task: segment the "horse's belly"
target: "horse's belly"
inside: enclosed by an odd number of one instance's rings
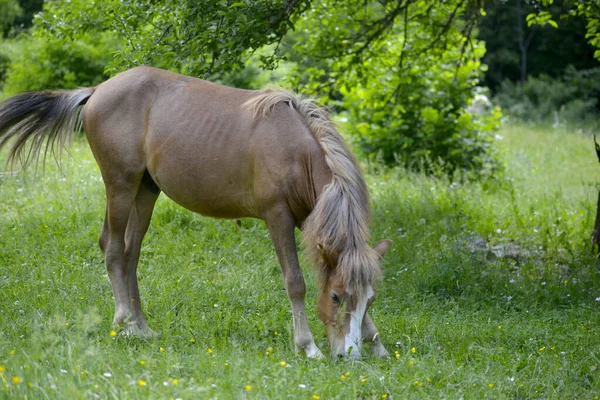
[[[213,160],[213,163],[204,163],[196,161],[192,163],[179,163],[175,161],[162,163],[157,169],[149,165],[148,170],[158,186],[167,196],[185,208],[203,215],[220,218],[260,217],[254,204],[253,185],[250,177],[243,173],[243,166],[224,165]]]

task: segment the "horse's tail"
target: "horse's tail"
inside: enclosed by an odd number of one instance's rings
[[[320,195],[313,210],[302,226],[304,243],[314,264],[320,267],[322,279],[328,275],[330,266],[324,265],[322,251],[339,253],[338,266],[342,272],[342,279],[346,288],[349,292],[358,294],[365,289],[367,284],[374,285],[379,275],[379,255],[368,245],[369,237],[370,209],[368,191],[358,163],[332,122],[327,111],[316,104],[314,100],[300,97],[290,92],[280,89],[268,89],[262,91],[242,106],[253,109],[255,118],[265,117],[278,103],[286,103],[301,115],[319,144],[333,178]]]
[[[79,119],[80,106],[86,103],[94,92],[96,88],[80,88],[74,90],[29,92],[23,93],[10,98],[0,104],[0,150],[14,138],[8,153],[7,163],[12,167],[18,159],[25,169],[35,160],[36,164],[42,151],[45,159],[49,149],[57,157],[56,146],[57,141],[59,151],[76,130]]]

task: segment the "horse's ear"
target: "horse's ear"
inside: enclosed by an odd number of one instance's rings
[[[384,239],[374,246],[374,250],[379,254],[380,258],[383,258],[390,246],[393,242],[392,241],[388,239]]]
[[[324,247],[321,243],[317,243],[317,248],[320,254],[322,259],[325,264],[331,267],[335,267],[337,265],[339,256],[339,252],[335,251],[326,251]]]

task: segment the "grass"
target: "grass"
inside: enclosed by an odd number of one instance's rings
[[[495,180],[466,183],[428,177],[400,169],[367,168],[374,212],[373,241],[388,237],[395,242],[383,265],[384,273],[372,314],[392,358],[383,361],[366,357],[361,361],[309,360],[294,354],[290,310],[276,259],[263,222],[247,219],[239,228],[235,222],[205,218],[185,211],[161,195],[142,252],[139,275],[143,303],[149,325],[162,336],[152,341],[112,337],[113,300],[97,241],[104,212],[103,184],[87,144],[75,142],[64,175],[49,162],[44,175],[0,175],[0,398],[183,398],[321,398],[556,398],[596,398],[600,393],[600,299],[599,268],[588,241],[594,222],[599,169],[590,138],[578,134],[507,126],[500,131],[505,172]],[[315,281],[311,269],[303,262],[308,285],[307,304],[311,328],[322,351],[328,352],[325,331],[317,317]],[[512,244],[522,250],[516,260],[469,252],[467,244],[476,235],[492,246]]]

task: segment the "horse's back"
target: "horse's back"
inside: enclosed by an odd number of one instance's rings
[[[188,209],[210,216],[233,218],[248,216],[261,217],[266,209],[280,203],[287,204],[301,220],[306,217],[328,176],[324,160],[318,144],[299,114],[285,104],[278,104],[267,118],[255,120],[251,111],[241,106],[258,92],[232,88],[150,67],[138,67],[118,75],[100,86],[89,101],[84,114],[84,124],[91,146],[103,172],[112,169],[111,165],[134,170],[147,169],[158,186],[171,198]]]

